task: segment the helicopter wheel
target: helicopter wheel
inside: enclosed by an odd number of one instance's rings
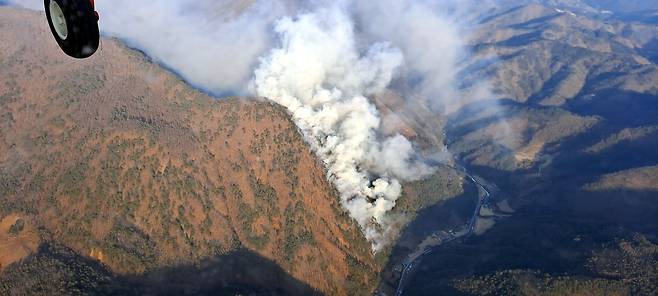
[[[81,59],[86,58],[94,54],[98,48],[100,36],[99,32],[97,16],[91,1],[87,0],[44,0],[46,14],[51,31],[61,49],[68,55],[72,57]]]

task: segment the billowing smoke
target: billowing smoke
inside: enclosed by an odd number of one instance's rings
[[[444,115],[455,111],[472,101],[493,98],[485,79],[478,81],[473,85],[465,85],[460,76],[470,55],[467,49],[467,37],[483,12],[490,8],[496,0],[417,0],[413,1],[401,0],[388,0],[386,1],[355,1],[356,18],[363,36],[369,40],[388,40],[403,51],[406,63],[403,69],[404,82],[409,95],[406,101],[410,104],[425,103],[437,113]]]
[[[280,1],[259,0],[252,3],[243,1],[177,0],[142,1],[126,0],[112,0],[110,1],[96,1],[98,10],[101,15],[101,27],[104,34],[121,38],[130,46],[141,49],[158,62],[162,63],[175,71],[190,83],[216,94],[246,94],[246,87],[251,78],[259,56],[266,53],[272,42],[270,30],[271,24],[286,13],[285,5]]]
[[[465,57],[464,23],[471,1],[392,0],[382,1],[202,0],[159,0],[151,1],[113,0],[96,2],[103,34],[120,38],[130,46],[140,49],[157,62],[173,70],[193,85],[216,94],[249,94],[265,97],[286,107],[308,142],[325,165],[329,179],[339,191],[342,205],[359,224],[376,251],[382,248],[393,234],[387,213],[393,209],[402,192],[401,183],[426,177],[433,169],[420,160],[412,143],[401,134],[382,133],[382,117],[371,99],[391,88],[407,96],[406,105],[427,104],[437,117],[459,108],[463,100],[459,85],[460,64]],[[25,6],[35,0],[10,0]]]
[[[455,88],[457,75],[458,63],[464,53],[464,40],[461,35],[455,19],[445,15],[448,1],[416,1],[392,0],[390,1],[357,1],[356,5],[362,30],[373,40],[390,40],[403,51],[406,61],[405,76],[410,86],[419,97],[429,101],[434,109],[442,108],[459,98]]]
[[[375,250],[381,249],[387,230],[385,214],[393,208],[401,193],[400,178],[407,180],[422,177],[432,170],[421,162],[414,161],[415,154],[410,142],[402,136],[382,138],[377,134],[381,123],[377,108],[366,98],[385,90],[403,63],[403,53],[388,43],[375,43],[364,48],[359,48],[353,23],[345,8],[345,4],[336,4],[293,18],[286,17],[276,23],[275,30],[281,38],[280,45],[263,58],[255,72],[254,85],[257,94],[271,99],[287,108],[313,148],[326,165],[329,177],[340,193],[342,204],[364,229]]]

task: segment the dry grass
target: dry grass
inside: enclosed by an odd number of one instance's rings
[[[40,239],[34,228],[34,224],[32,220],[24,216],[14,213],[6,216],[0,220],[0,271],[2,271],[5,267],[26,257],[36,251],[40,243]],[[15,228],[22,223],[24,225],[20,227],[20,230]],[[13,225],[15,229],[11,229]]]
[[[0,188],[0,217],[9,217],[10,211],[26,212],[44,231],[44,239],[52,239],[97,260],[119,273],[138,273],[175,264],[194,262],[245,247],[277,263],[294,277],[325,293],[341,295],[370,293],[374,288],[378,266],[356,223],[343,212],[331,184],[326,180],[323,168],[309,149],[283,108],[256,100],[236,98],[217,100],[192,89],[175,76],[150,63],[142,56],[111,40],[103,40],[103,50],[89,60],[76,61],[65,58],[50,40],[49,33],[37,13],[0,8],[0,39],[20,41],[2,45],[0,56],[0,79],[12,88],[0,86],[0,96],[8,94],[13,98],[0,102],[0,109],[12,119],[0,121],[0,173],[6,181]],[[29,241],[30,251],[38,244],[38,237],[29,236],[19,241]],[[16,243],[0,236],[0,244]]]

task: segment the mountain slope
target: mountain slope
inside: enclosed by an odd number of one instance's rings
[[[253,99],[213,99],[191,88],[174,76],[113,40],[103,40],[102,50],[93,59],[78,61],[65,58],[56,47],[41,14],[0,7],[0,39],[15,41],[0,43],[0,217],[18,217],[27,224],[24,231],[37,235],[37,241],[61,244],[84,256],[93,258],[117,274],[136,275],[174,265],[191,264],[244,248],[274,262],[295,278],[324,293],[346,295],[369,293],[373,289],[378,268],[370,249],[355,223],[341,209],[335,191],[325,178],[324,171],[282,108]],[[20,258],[23,254],[1,262],[3,268]],[[14,252],[3,244],[0,253]]]
[[[403,290],[406,295],[430,295],[438,290],[447,295],[540,295],[599,294],[603,292],[621,295],[655,295],[655,245],[658,240],[658,205],[655,201],[658,193],[654,185],[655,168],[658,163],[656,129],[658,125],[658,65],[652,49],[658,37],[655,24],[631,18],[602,16],[596,11],[587,12],[557,3],[579,4],[583,1],[521,1],[529,4],[520,5],[520,1],[494,1],[508,3],[484,14],[469,41],[472,53],[460,74],[465,91],[487,78],[495,93],[490,100],[469,102],[448,117],[444,128],[446,144],[459,163],[486,188],[491,198],[475,218],[488,224],[486,232],[462,238],[433,248],[406,273]],[[605,270],[591,267],[596,259],[606,263]]]

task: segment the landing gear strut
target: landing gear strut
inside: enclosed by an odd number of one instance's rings
[[[69,56],[80,59],[89,57],[95,53],[98,48],[100,38],[98,24],[98,15],[94,9],[94,0],[44,0],[46,14],[50,28],[59,46]]]

